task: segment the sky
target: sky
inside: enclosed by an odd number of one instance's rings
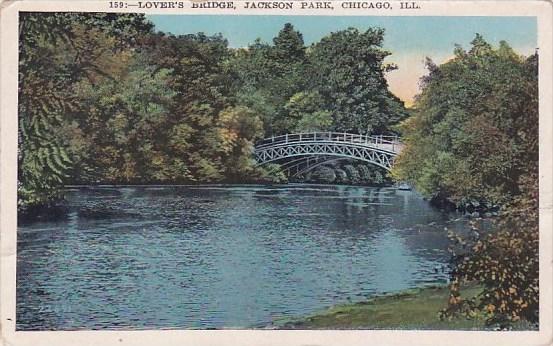
[[[292,23],[303,35],[306,45],[316,42],[329,33],[352,27],[364,30],[370,27],[381,27],[385,29],[384,48],[392,53],[385,62],[398,64],[399,69],[388,73],[386,77],[391,91],[408,104],[412,103],[413,97],[419,92],[418,81],[426,72],[424,65],[425,57],[429,57],[438,64],[446,61],[452,57],[455,43],[467,48],[477,32],[482,34],[487,41],[494,45],[505,39],[518,53],[525,55],[532,54],[537,46],[537,22],[535,17],[379,17],[365,16],[361,17],[343,16],[280,16],[242,15],[224,16],[202,15],[151,15],[147,17],[154,23],[157,30],[178,35],[182,34],[203,32],[209,35],[220,33],[229,41],[229,46],[234,48],[246,47],[257,38],[270,43],[285,23]]]

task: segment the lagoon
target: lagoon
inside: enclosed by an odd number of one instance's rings
[[[459,216],[434,209],[414,191],[401,191],[388,187],[372,187],[288,184],[271,186],[239,185],[108,187],[85,187],[68,189],[66,193],[67,214],[62,219],[19,224],[18,232],[17,303],[17,330],[140,329],[189,329],[266,328],[275,320],[307,315],[336,304],[361,301],[372,295],[399,291],[428,284],[446,283],[448,274],[447,229],[465,229],[466,221],[451,222]]]

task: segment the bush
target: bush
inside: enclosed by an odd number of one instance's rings
[[[281,166],[277,164],[270,163],[263,166],[258,166],[254,167],[254,168],[250,174],[251,178],[249,178],[262,183],[274,183],[279,184],[288,182],[286,175],[282,170]]]
[[[371,181],[371,172],[369,168],[365,165],[359,165],[358,164],[357,169],[359,176],[359,178],[362,183],[370,183]]]
[[[358,171],[353,165],[349,164],[343,167],[346,173],[349,180],[352,184],[358,184],[360,181],[360,176]]]
[[[372,182],[376,184],[382,184],[385,182],[385,178],[382,173],[378,170],[374,170],[373,175],[373,177]]]
[[[321,166],[317,168],[308,176],[308,180],[313,182],[326,183],[331,183],[335,181],[336,179],[336,175],[333,169],[329,167],[325,166]]]
[[[346,171],[343,170],[339,168],[335,168],[334,171],[336,175],[336,179],[335,182],[338,183],[349,183],[349,180]]]
[[[452,236],[455,240],[455,247],[451,249],[453,253],[452,262],[453,267],[450,286],[451,292],[448,307],[442,311],[442,318],[450,317],[461,314],[470,317],[482,312],[486,317],[487,324],[508,328],[511,323],[524,319],[533,323],[538,323],[539,295],[539,233],[538,210],[538,183],[537,174],[533,174],[522,182],[523,195],[515,199],[502,213],[496,229],[480,239],[478,229],[473,226],[472,238],[465,239],[458,236]],[[466,299],[460,298],[459,289],[464,283],[476,281],[485,287],[479,296]]]

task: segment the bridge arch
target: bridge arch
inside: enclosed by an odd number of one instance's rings
[[[347,158],[341,157],[325,157],[320,161],[310,164],[306,165],[306,166],[296,170],[293,174],[289,174],[289,176],[298,177],[309,172],[310,172],[316,168],[321,166],[327,164],[333,163],[345,160],[347,160]]]
[[[403,147],[397,136],[370,136],[346,133],[328,132],[314,132],[308,133],[288,134],[276,137],[267,138],[257,143],[254,152],[255,159],[259,165],[273,162],[294,160],[298,161],[302,157],[306,158],[323,156],[333,160],[340,159],[349,159],[363,161],[383,168],[388,171],[392,168],[395,158]],[[329,160],[321,160],[324,162]]]

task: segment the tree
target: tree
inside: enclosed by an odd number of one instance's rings
[[[517,88],[527,100],[515,100],[515,105],[521,101],[518,116],[506,130],[511,131],[516,130],[518,155],[515,155],[513,164],[518,174],[515,191],[512,198],[505,203],[496,226],[497,230],[483,236],[470,239],[457,238],[464,246],[458,253],[454,253],[451,289],[451,294],[448,308],[443,311],[443,316],[451,316],[460,312],[470,316],[480,312],[485,314],[488,324],[494,324],[507,328],[514,322],[524,319],[537,324],[539,320],[539,190],[538,154],[539,150],[538,135],[538,58],[536,53],[520,63],[527,79],[519,81]],[[468,281],[478,281],[485,287],[480,297],[459,298],[459,286]],[[502,56],[512,56],[512,50],[503,42],[498,50]],[[501,109],[509,109],[509,105],[503,105]]]
[[[518,135],[528,124],[526,118],[536,113],[530,107],[537,107],[537,77],[528,71],[527,63],[504,42],[495,50],[478,35],[469,53],[457,47],[454,59],[438,67],[430,65],[430,74],[422,80],[424,89],[417,99],[413,116],[402,123],[403,140],[406,146],[396,161],[393,172],[396,179],[410,182],[423,194],[437,201],[448,201],[460,207],[473,200],[492,205],[498,205],[519,194],[518,181],[526,166],[537,158],[537,152],[531,152],[525,143],[529,139]]]
[[[182,178],[188,177],[189,181],[213,182],[226,179],[224,162],[225,151],[220,142],[219,120],[220,114],[234,103],[233,76],[227,63],[230,56],[226,41],[221,35],[209,36],[199,33],[179,36],[167,36],[159,34],[148,39],[144,49],[158,67],[172,70],[172,81],[170,85],[176,93],[165,124],[170,135],[168,139],[167,155],[172,158],[174,166],[184,170]]]
[[[409,182],[427,197],[450,202],[461,208],[471,201],[484,206],[502,205],[501,212],[494,231],[488,232],[474,228],[474,239],[453,235],[457,245],[452,247],[453,255],[449,305],[442,315],[447,317],[460,313],[471,317],[479,313],[485,314],[488,323],[504,326],[521,319],[537,322],[538,292],[538,83],[537,55],[526,58],[516,54],[504,41],[495,49],[477,34],[469,51],[456,47],[455,58],[439,66],[429,63],[430,74],[422,80],[423,90],[416,100],[414,115],[401,125],[405,146],[394,167],[393,174],[397,179]],[[459,291],[463,283],[476,281],[483,286],[483,292],[477,297],[461,298]]]
[[[221,112],[218,126],[219,130],[220,142],[222,149],[226,154],[224,158],[225,176],[229,179],[235,181],[239,181],[253,173],[255,164],[251,154],[253,150],[254,141],[263,135],[262,123],[260,119],[252,110],[241,105],[236,107],[230,107]]]
[[[81,81],[74,90],[79,99],[79,111],[72,114],[78,130],[67,136],[73,140],[71,147],[75,149],[74,157],[80,157],[72,180],[83,183],[101,181],[105,183],[128,183],[161,182],[181,180],[186,176],[187,170],[173,170],[172,160],[167,151],[167,132],[171,129],[166,125],[176,93],[166,86],[171,82],[171,70],[152,66],[145,55],[135,53],[122,60],[125,67],[118,73],[107,78],[103,78],[94,84],[87,80]],[[83,147],[75,145],[75,141],[85,143]],[[83,174],[84,170],[91,173]]]
[[[290,123],[289,127],[293,128],[293,132],[307,132],[328,131],[332,125],[332,117],[329,111],[321,110],[324,106],[323,98],[316,92],[300,92],[295,94],[290,98],[285,107],[289,115]]]
[[[292,96],[304,89],[306,78],[304,71],[306,62],[305,48],[302,34],[295,30],[288,22],[273,40],[273,45],[263,43],[258,40],[246,49],[238,50],[230,64],[240,83],[240,91],[237,96],[238,102],[260,113],[264,126],[265,135],[269,136],[292,132],[298,120],[286,110],[286,105]]]
[[[292,24],[286,23],[283,28],[279,32],[277,36],[273,39],[274,47],[272,55],[275,57],[275,61],[279,64],[283,63],[289,67],[291,61],[303,63],[305,59],[305,49],[303,36],[300,32],[295,30]]]
[[[105,73],[106,64],[99,63],[107,50],[120,51],[131,46],[137,34],[149,32],[152,27],[141,15],[127,14],[121,15],[97,13],[93,14],[58,13],[24,13],[20,15],[19,107],[18,204],[21,211],[53,203],[61,197],[60,188],[68,177],[74,161],[70,156],[66,139],[60,136],[58,130],[68,121],[67,116],[76,108],[76,99],[69,92],[77,82],[85,78],[92,80],[97,76]],[[107,45],[102,49],[98,49],[98,45],[90,45],[84,44],[97,36],[106,40]]]
[[[382,61],[391,54],[381,48],[384,37],[384,30],[377,28],[361,32],[353,28],[332,33],[311,47],[309,54],[309,70],[310,80],[309,89],[318,91],[325,103],[323,109],[333,115],[333,130],[365,134],[380,133],[390,132],[390,126],[406,116],[405,110],[402,102],[389,91],[384,74],[396,68],[392,65],[387,65]]]

